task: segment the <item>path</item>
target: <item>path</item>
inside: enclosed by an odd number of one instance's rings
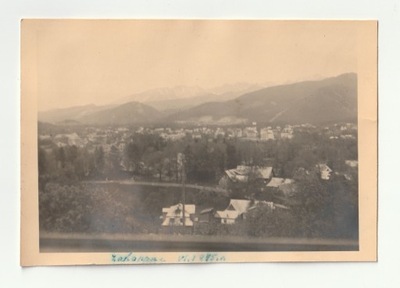
[[[174,187],[179,188],[183,187],[181,183],[161,182],[148,182],[144,181],[124,180],[110,180],[108,181],[85,181],[82,183],[97,184],[108,184],[113,183],[125,185],[151,186],[158,187]],[[195,189],[215,192],[222,193],[227,193],[228,191],[224,189],[217,187],[205,186],[194,184],[186,184],[185,187]]]

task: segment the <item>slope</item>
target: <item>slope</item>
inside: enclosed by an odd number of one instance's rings
[[[219,121],[222,118],[239,119],[244,119],[248,121],[297,123],[298,122],[320,123],[328,121],[345,121],[357,119],[357,76],[353,73],[349,73],[338,76],[317,81],[308,81],[285,85],[271,87],[245,94],[235,99],[222,102],[213,102],[205,103],[190,109],[176,113],[168,117],[169,120],[185,122],[186,121],[195,122],[205,118],[211,118],[215,121]]]

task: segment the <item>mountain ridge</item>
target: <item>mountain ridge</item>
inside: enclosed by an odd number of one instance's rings
[[[204,118],[211,117],[217,122],[220,118],[229,117],[233,119],[247,119],[247,121],[272,122],[276,121],[287,122],[306,122],[317,123],[327,121],[338,121],[342,119],[351,119],[355,120],[357,117],[357,75],[354,73],[348,73],[320,80],[299,82],[285,85],[279,85],[265,88],[245,94],[232,100],[220,102],[205,103],[190,109],[170,115],[168,119],[171,121],[186,122],[195,122]]]
[[[189,98],[181,98],[178,106],[175,98],[158,99],[157,105],[132,101],[117,105],[102,106],[86,105],[42,112],[38,114],[39,121],[51,123],[70,121],[76,121],[83,124],[116,124],[120,125],[144,123],[163,123],[174,122],[178,123],[219,124],[225,125],[234,124],[242,124],[253,122],[274,123],[278,122],[293,123],[312,123],[317,124],[323,122],[332,121],[357,120],[357,73],[347,73],[335,77],[331,77],[320,80],[307,81],[278,85],[244,93],[232,99],[221,99],[215,100],[215,95],[207,96],[201,96]],[[211,99],[212,101],[200,103]]]

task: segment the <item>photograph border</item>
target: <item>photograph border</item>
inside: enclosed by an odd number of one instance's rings
[[[377,116],[377,89],[378,71],[377,46],[378,22],[374,20],[358,20],[357,42],[358,68],[358,137],[359,173],[359,251],[353,251],[335,252],[331,251],[289,252],[218,252],[215,256],[213,261],[202,261],[205,252],[157,252],[97,253],[39,253],[38,193],[37,140],[37,86],[36,37],[35,24],[41,21],[40,19],[32,20],[26,19],[21,21],[21,252],[20,265],[25,266],[50,265],[130,264],[148,264],[145,259],[158,259],[150,262],[155,264],[162,263],[267,262],[308,262],[377,261],[377,178],[378,158],[377,151],[378,145]],[[302,20],[315,22],[334,23],[342,20]],[[182,261],[184,255],[193,256],[193,261]],[[285,21],[283,20],[260,20],[264,21]],[[94,21],[107,21],[105,20],[90,20]]]

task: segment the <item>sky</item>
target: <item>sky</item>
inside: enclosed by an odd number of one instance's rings
[[[38,110],[42,111],[51,109],[90,104],[103,105],[132,94],[161,87],[190,86],[198,86],[206,89],[221,85],[241,82],[262,84],[269,83],[284,83],[330,77],[349,72],[357,72],[357,22],[335,21],[262,21],[158,20],[31,20],[23,24],[23,29],[34,35],[34,41],[22,42],[26,49],[34,51],[38,101]]]

